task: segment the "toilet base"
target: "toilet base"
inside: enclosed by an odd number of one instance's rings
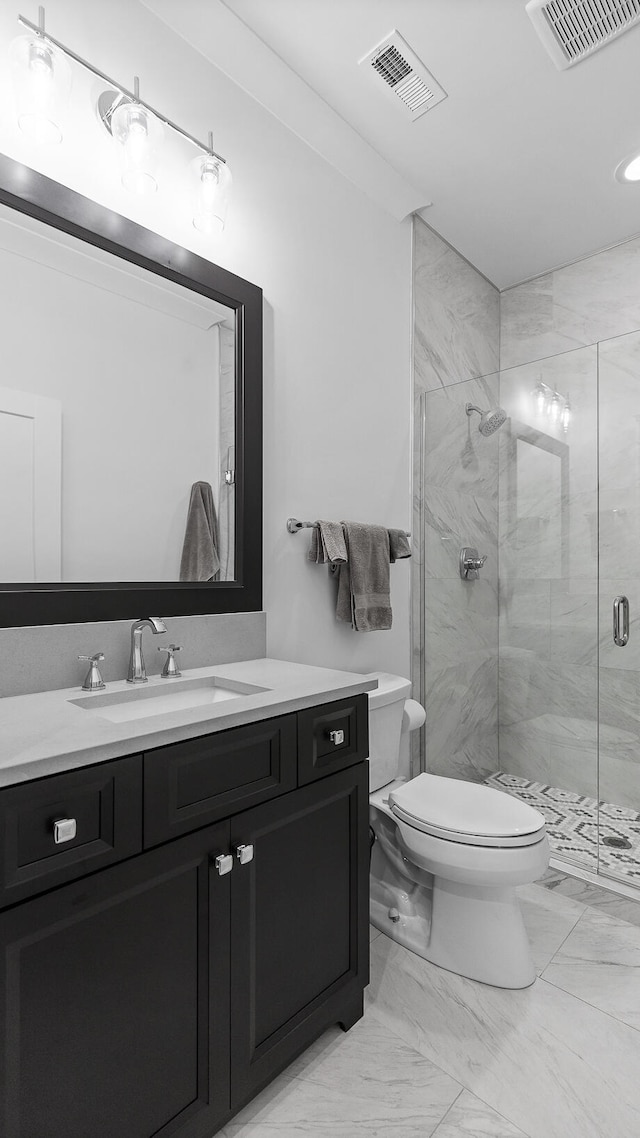
[[[397,943],[439,967],[477,981],[508,989],[525,988],[533,983],[536,973],[516,892],[514,886],[484,887],[455,882],[429,874],[407,862],[386,833],[388,819],[378,819],[378,839],[372,850],[370,886],[370,920],[375,927]],[[411,874],[421,877],[419,883],[413,880]]]
[[[433,892],[433,909],[431,934],[424,956],[434,964],[472,979],[503,988],[518,989],[530,986],[536,978],[536,972],[518,899],[514,887],[482,888],[435,878]]]
[[[520,989],[530,986],[537,976],[517,896],[513,888],[481,890],[435,878],[433,891],[427,892],[419,885],[413,895],[404,891],[384,896],[374,886],[370,903],[370,921],[375,928],[404,947],[439,967],[476,981],[507,989]]]

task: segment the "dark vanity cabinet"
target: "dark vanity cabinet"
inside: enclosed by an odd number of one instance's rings
[[[358,696],[0,791],[1,878],[0,893],[1,1004],[0,1135],[5,1138],[208,1138],[331,1023],[347,1028],[360,1017],[368,970],[368,841],[367,696]],[[77,818],[77,836],[56,846],[53,824],[72,815]],[[339,730],[327,752],[328,731]]]

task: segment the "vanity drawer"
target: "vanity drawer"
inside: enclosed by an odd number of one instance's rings
[[[142,756],[132,756],[127,758],[20,784],[0,791],[0,908],[42,891],[70,881],[139,852],[142,847]],[[64,820],[69,824],[58,826],[58,839],[56,843],[56,824]]]
[[[203,826],[292,789],[296,786],[296,716],[289,715],[262,721],[149,751],[144,754],[144,843],[147,848]]]
[[[307,709],[298,713],[298,783],[303,785],[367,758],[368,754],[368,698],[365,693],[354,697]]]

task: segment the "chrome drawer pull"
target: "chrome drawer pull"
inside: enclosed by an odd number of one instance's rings
[[[328,737],[335,747],[344,743],[344,730],[332,730],[328,732]]]
[[[221,854],[216,857],[214,863],[217,871],[220,876],[230,873],[233,868],[233,858],[231,854]]]
[[[254,856],[254,849],[253,844],[239,844],[236,849],[236,855],[241,865],[247,864],[252,861]]]
[[[56,844],[62,844],[72,840],[76,837],[77,829],[76,819],[73,818],[69,819],[65,818],[54,821],[53,826],[53,830],[54,840]]]

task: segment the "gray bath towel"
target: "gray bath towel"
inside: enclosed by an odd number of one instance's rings
[[[311,532],[311,540],[307,558],[315,563],[324,563],[339,564],[347,561],[347,547],[342,523],[318,520]]]
[[[411,557],[411,549],[409,539],[407,533],[403,530],[393,529],[389,529],[390,555],[390,560],[393,565],[396,560]]]
[[[200,481],[192,484],[180,570],[180,581],[211,581],[219,571],[220,564],[218,550],[218,528],[212,490],[209,483]]]
[[[390,599],[390,543],[388,530],[383,527],[343,521],[349,562],[340,565],[336,614],[338,620],[351,623],[356,631],[386,630],[392,628],[392,613]]]

